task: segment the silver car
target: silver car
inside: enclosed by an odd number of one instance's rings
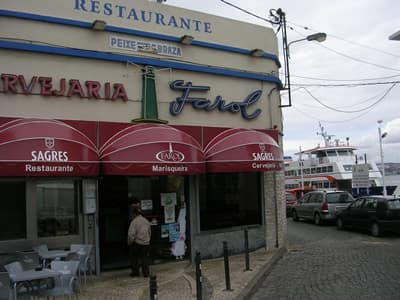
[[[299,219],[303,219],[312,220],[317,226],[327,221],[334,221],[338,213],[344,209],[351,203],[355,200],[354,199],[351,194],[345,191],[313,191],[304,195],[304,197],[292,206],[292,217],[294,221],[298,221]]]

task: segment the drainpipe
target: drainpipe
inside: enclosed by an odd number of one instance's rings
[[[273,179],[274,191],[274,195],[275,213],[275,244],[276,248],[279,248],[279,244],[278,223],[278,205],[276,187],[276,181],[277,183],[276,176],[276,171],[274,171]]]

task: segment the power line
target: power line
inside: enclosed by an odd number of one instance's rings
[[[348,43],[356,45],[362,47],[370,49],[381,53],[395,57],[400,57],[400,55],[394,54],[377,48],[366,45],[359,43],[353,41],[347,40],[338,36],[329,33],[329,37],[332,37],[343,41]],[[316,30],[306,26],[300,25],[290,21],[287,22],[305,30],[309,30],[318,31]],[[291,29],[295,30],[292,28],[291,28]]]
[[[317,45],[318,46],[323,48],[334,53],[352,60],[362,63],[389,70],[396,71],[400,71],[400,69],[391,68],[364,60],[354,57],[336,50],[335,50],[320,43],[316,43]],[[307,37],[305,35],[290,27],[289,28],[299,34],[300,36],[305,37]]]
[[[347,113],[355,113],[362,112],[368,110],[376,105],[384,99],[388,94],[396,85],[396,83],[389,87],[389,88],[379,99],[370,105],[366,107],[361,109],[348,111],[339,109],[325,104],[311,93],[308,89],[304,88],[303,89],[316,101],[321,105],[326,108],[327,108],[336,112]]]
[[[312,80],[321,81],[347,82],[360,81],[365,81],[378,80],[387,79],[391,78],[400,77],[400,74],[388,76],[372,78],[354,79],[330,79],[318,77],[303,76],[299,75],[295,75],[291,74],[291,77],[295,77],[304,79],[308,79]],[[283,75],[283,73],[280,74]]]
[[[338,84],[318,84],[298,83],[292,83],[292,86],[313,87],[350,87],[369,86],[383,85],[392,84],[396,84],[400,83],[400,81],[388,81],[386,82],[376,82],[362,83],[358,83]]]
[[[293,105],[293,109],[294,109],[302,114],[307,117],[311,119],[326,123],[344,123],[356,120],[365,115],[374,109],[376,107],[373,107],[369,110],[362,113],[352,118],[347,119],[343,120],[333,121],[329,120],[325,120],[318,118],[315,117],[301,110],[294,106]]]
[[[318,43],[317,46],[321,47],[327,50],[335,53],[339,55],[350,59],[358,62],[374,66],[376,67],[394,71],[400,71],[400,69],[392,68],[381,65],[374,63],[369,62],[365,60],[359,59],[346,54],[330,48],[321,44],[322,43]]]
[[[219,0],[222,2],[239,10],[245,13],[262,20],[274,25],[276,25],[277,24],[270,20],[257,15],[247,10],[233,4],[229,2],[224,0]]]

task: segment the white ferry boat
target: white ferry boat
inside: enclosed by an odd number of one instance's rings
[[[375,162],[367,160],[365,156],[357,156],[354,152],[357,148],[349,144],[349,138],[346,138],[346,142],[343,142],[338,139],[332,140],[333,135],[328,135],[320,123],[320,130],[317,134],[322,136],[324,142],[323,146],[318,145],[317,147],[301,151],[295,154],[298,155],[298,160],[293,160],[289,158],[285,159],[285,190],[300,188],[307,186],[314,189],[335,190],[346,190],[354,193],[354,189],[352,189],[352,173],[353,165],[358,164],[367,164],[369,171],[369,188],[382,187],[382,175]],[[369,193],[368,190],[363,193]]]

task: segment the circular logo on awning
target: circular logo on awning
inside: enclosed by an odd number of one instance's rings
[[[183,161],[185,157],[183,153],[172,149],[172,145],[170,142],[169,149],[167,150],[161,151],[156,154],[156,159],[162,162],[181,162]]]

